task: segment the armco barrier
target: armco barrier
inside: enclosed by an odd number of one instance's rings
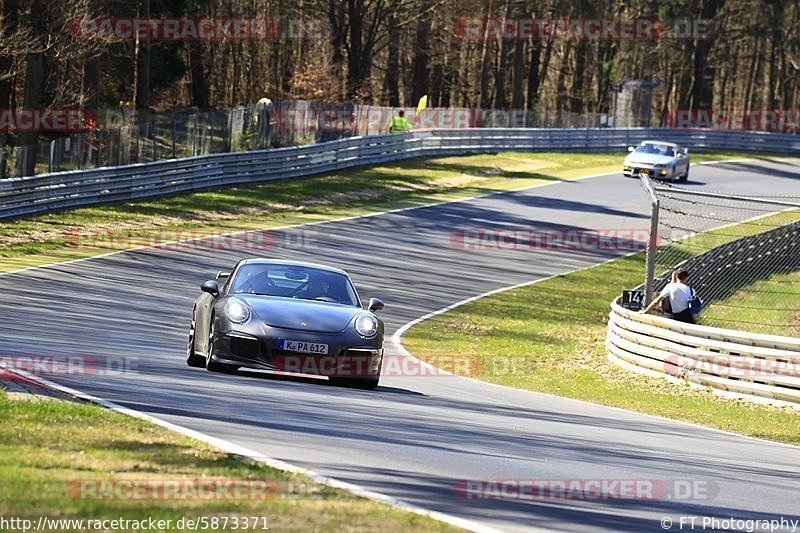
[[[623,308],[617,301],[611,303],[606,343],[609,358],[622,366],[645,374],[663,376],[757,400],[788,404],[800,409],[800,339],[795,338],[760,334],[689,324],[654,315],[640,313]]]
[[[758,132],[645,128],[617,129],[499,129],[483,128],[419,131],[406,134],[357,137],[304,146],[265,150],[218,154],[132,165],[63,172],[0,180],[0,218],[8,218],[74,207],[210,189],[227,185],[255,183],[310,175],[421,156],[437,156],[476,153],[490,153],[509,150],[522,151],[547,150],[567,151],[622,152],[627,146],[648,138],[672,140],[694,149],[800,154],[800,136]]]

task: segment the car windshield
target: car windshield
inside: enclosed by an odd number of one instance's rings
[[[353,306],[359,306],[357,295],[348,277],[340,273],[304,266],[277,264],[252,263],[242,265],[236,272],[231,282],[231,294],[244,293],[323,301]]]
[[[651,143],[646,143],[637,147],[635,151],[636,153],[653,154],[659,155],[670,156],[674,157],[674,147],[668,145]]]

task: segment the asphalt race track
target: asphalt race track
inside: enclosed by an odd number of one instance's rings
[[[487,385],[459,377],[386,375],[375,392],[329,386],[307,378],[283,378],[249,371],[228,377],[185,366],[184,352],[191,305],[201,282],[230,267],[241,256],[265,255],[315,261],[343,267],[351,273],[363,300],[375,295],[384,300],[387,337],[407,321],[480,293],[599,263],[630,250],[464,250],[453,244],[459,230],[549,228],[592,230],[633,230],[649,228],[649,204],[639,182],[616,174],[574,182],[560,182],[519,192],[283,231],[261,238],[256,235],[238,249],[211,249],[190,245],[153,248],[0,276],[1,356],[74,356],[88,362],[82,375],[45,375],[48,379],[345,481],[422,506],[503,530],[566,530],[663,531],[661,521],[669,516],[676,531],[681,516],[753,519],[800,519],[800,448],[769,443],[605,407]],[[645,480],[669,492],[652,499],[584,501],[560,498],[469,500],[454,487],[464,487],[464,480]],[[688,188],[800,197],[800,166],[755,161],[693,167]],[[687,499],[679,494],[687,485],[696,488]]]

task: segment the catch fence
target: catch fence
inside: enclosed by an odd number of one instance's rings
[[[679,186],[658,185],[652,188],[658,202],[658,226],[656,239],[650,242],[658,247],[649,258],[654,274],[651,296],[656,294],[669,282],[672,271],[679,267],[686,269],[690,276],[689,282],[705,302],[704,311],[697,317],[702,325],[800,337],[800,197],[782,196],[743,196],[729,193],[692,190]]]

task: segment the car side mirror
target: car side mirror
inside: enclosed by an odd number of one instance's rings
[[[627,149],[628,152],[632,152],[636,149],[632,146],[628,146]]]
[[[369,302],[367,307],[370,312],[376,312],[382,310],[385,306],[381,300],[377,298],[370,298]]]
[[[202,283],[200,287],[201,291],[208,293],[215,297],[219,296],[220,292],[219,291],[219,283],[215,280],[209,280]]]

